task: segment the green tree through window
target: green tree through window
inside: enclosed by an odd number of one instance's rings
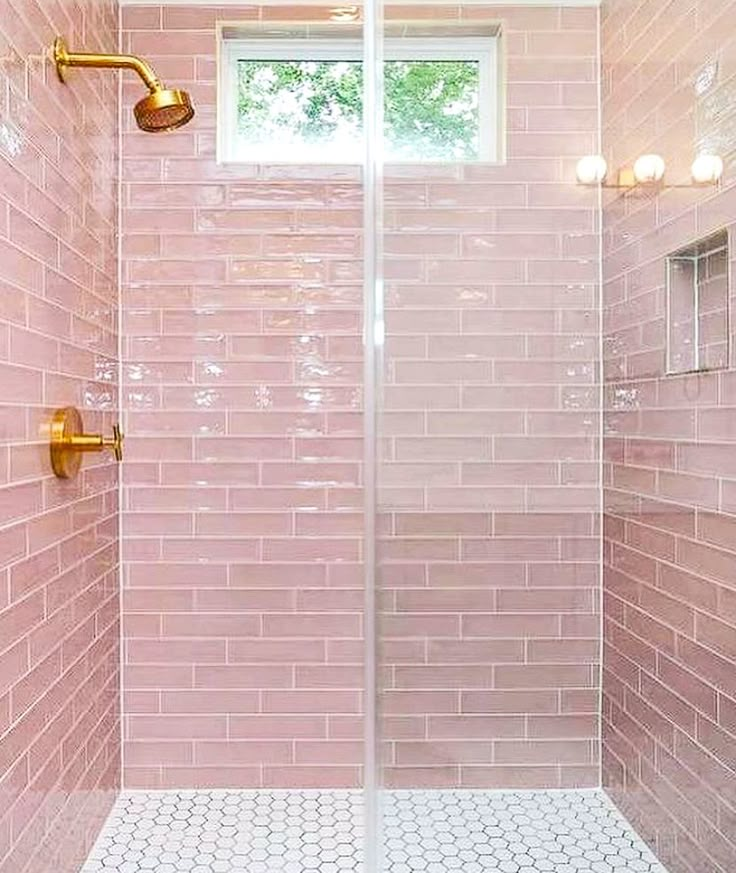
[[[301,146],[307,155],[321,148],[326,159],[359,160],[362,118],[363,64],[358,61],[308,61],[239,60],[238,65],[238,99],[237,132],[239,141],[246,151],[251,147]],[[479,158],[479,62],[470,60],[390,60],[385,62],[385,146],[387,158],[395,160],[471,160]]]

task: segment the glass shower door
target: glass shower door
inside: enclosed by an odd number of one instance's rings
[[[596,193],[575,186],[575,160],[598,149],[596,10],[421,5],[384,8],[385,152],[380,235],[384,328],[378,391],[376,523],[379,777],[387,865],[409,863],[421,827],[428,845],[464,812],[454,804],[455,790],[570,788],[598,785],[599,563],[598,233]],[[575,21],[576,33],[564,62],[557,57],[558,32]]]

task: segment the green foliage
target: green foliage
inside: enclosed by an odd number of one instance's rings
[[[247,141],[263,144],[291,141],[313,144],[326,143],[332,140],[358,145],[361,136],[363,79],[362,64],[357,61],[255,61],[239,61],[238,122],[239,134]],[[385,130],[386,150],[388,158],[450,160],[475,158],[478,152],[478,63],[470,61],[389,61],[385,63]]]
[[[477,105],[479,72],[477,63],[466,61],[424,61],[418,62],[392,61],[385,64],[384,70],[385,116],[385,133],[388,151],[398,156],[428,159],[471,159],[478,156],[478,110]]]

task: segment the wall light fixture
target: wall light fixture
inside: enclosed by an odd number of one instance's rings
[[[693,180],[696,184],[701,185],[715,184],[722,178],[724,170],[724,163],[721,157],[717,155],[701,153],[695,159],[692,165],[691,171]]]
[[[692,181],[687,184],[664,184],[666,165],[664,158],[657,154],[646,154],[639,157],[634,164],[620,169],[615,183],[607,183],[608,167],[605,158],[600,155],[587,155],[579,160],[576,167],[576,176],[579,184],[589,186],[600,186],[604,188],[629,190],[641,187],[690,188],[695,186],[714,185],[719,184],[724,172],[724,162],[720,156],[707,153],[702,153],[696,156],[691,168]]]
[[[659,182],[664,178],[666,167],[665,161],[660,155],[654,154],[647,154],[639,157],[635,162],[633,168],[634,179],[640,184],[655,184]]]
[[[607,173],[607,161],[600,155],[589,155],[579,159],[576,170],[577,179],[580,184],[587,185],[596,185],[601,184],[605,180]]]

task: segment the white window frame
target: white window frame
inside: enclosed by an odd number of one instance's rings
[[[217,156],[220,163],[247,163],[235,152],[237,121],[237,102],[234,98],[237,88],[237,67],[240,60],[306,61],[310,60],[363,61],[363,48],[361,40],[344,38],[326,39],[287,39],[269,38],[233,39],[221,37],[219,65],[217,143]],[[498,36],[479,37],[389,38],[384,41],[384,60],[431,60],[440,61],[464,60],[479,62],[479,152],[475,162],[497,162],[501,160],[500,127],[500,78],[498,60]],[[429,159],[406,159],[400,163],[445,163],[449,161]],[[296,158],[288,163],[302,164],[311,162]]]

